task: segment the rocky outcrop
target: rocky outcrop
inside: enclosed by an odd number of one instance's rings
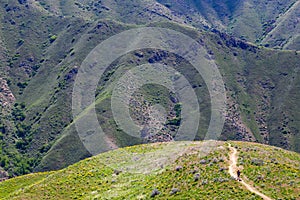
[[[220,31],[216,29],[214,29],[210,30],[214,33],[219,35],[219,36],[223,41],[227,47],[241,48],[241,49],[250,51],[256,53],[258,47],[251,44],[242,40],[236,38],[225,33],[221,32]],[[219,41],[218,43],[220,43]]]
[[[145,143],[152,142],[166,142],[173,141],[173,135],[176,134],[176,126],[172,125],[166,123],[166,121],[171,119],[176,118],[176,114],[173,111],[175,106],[170,105],[170,112],[166,113],[166,111],[161,107],[152,106],[151,103],[144,99],[144,95],[135,95],[130,101],[131,112],[133,120],[139,124],[141,128],[141,137]]]
[[[268,126],[267,121],[269,116],[269,112],[271,108],[271,103],[272,91],[275,87],[274,83],[269,79],[264,79],[266,80],[258,80],[257,83],[256,92],[261,98],[258,103],[256,101],[257,106],[257,110],[255,114],[255,119],[260,131],[260,136],[261,134],[264,143],[268,144],[269,142],[269,135],[270,135]]]
[[[236,139],[244,141],[256,141],[256,139],[254,135],[244,122],[243,122],[240,111],[239,110],[239,106],[231,97],[230,99],[228,94],[227,96],[228,97],[227,102],[227,112],[225,115],[225,121],[226,125],[230,128],[231,131],[235,133],[236,137]]]
[[[184,23],[184,20],[180,17],[182,16],[177,15],[173,12],[167,7],[161,4],[156,2],[157,3],[149,3],[147,7],[144,9],[144,13],[146,13],[150,15],[150,18],[158,16],[166,19],[172,21],[180,23]],[[141,12],[140,14],[142,14]]]
[[[9,87],[6,80],[2,78],[0,78],[0,104],[3,110],[9,110],[15,101],[15,97]]]

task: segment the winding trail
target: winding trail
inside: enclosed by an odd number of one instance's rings
[[[230,156],[230,160],[229,171],[230,175],[236,179],[237,179],[236,170],[237,172],[237,162],[238,158],[237,153],[237,149],[231,146],[231,144],[229,144],[229,149],[230,147],[231,152],[229,156]],[[265,200],[272,200],[271,198],[261,193],[252,186],[248,184],[241,179],[240,180],[239,182],[245,186],[249,191],[258,195],[264,199]]]

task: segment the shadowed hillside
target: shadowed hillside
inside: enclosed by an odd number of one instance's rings
[[[197,27],[204,25],[211,28],[215,28],[219,30],[224,31],[234,36],[253,43],[281,49],[294,49],[299,50],[299,31],[300,33],[299,20],[300,6],[299,1],[293,0],[277,1],[279,0],[265,1],[247,0],[239,1],[225,0],[227,1],[215,0],[211,1],[205,0],[191,0],[180,1],[158,0],[160,2],[179,15],[186,17],[186,22],[190,23]]]

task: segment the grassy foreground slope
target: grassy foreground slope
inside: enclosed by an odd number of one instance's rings
[[[208,142],[186,142],[160,143],[134,146],[103,153],[97,156],[82,161],[62,170],[55,172],[23,176],[0,183],[0,199],[127,199],[150,199],[151,195],[161,199],[259,199],[261,198],[251,193],[237,181],[231,178],[228,172],[229,158],[228,142],[206,141]],[[299,169],[300,155],[275,147],[258,144],[242,142],[230,142],[238,151],[239,161],[242,169],[242,178],[253,185],[256,189],[274,199],[299,199],[300,173]],[[10,186],[10,193],[1,191]],[[212,150],[206,153],[209,146]]]

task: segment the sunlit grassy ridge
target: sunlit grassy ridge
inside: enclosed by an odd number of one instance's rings
[[[228,172],[229,156],[228,142],[183,142],[148,144],[124,148],[104,153],[82,161],[62,170],[56,172],[23,176],[0,183],[0,199],[150,199],[151,195],[161,199],[260,199],[259,197],[251,193],[238,182],[231,178]],[[269,146],[242,142],[229,142],[238,149],[238,156],[244,160],[239,160],[243,167],[242,173],[245,180],[252,184],[259,190],[275,199],[298,199],[300,186],[299,167],[300,155],[292,152]],[[256,164],[255,159],[263,161],[263,165]],[[205,153],[208,146],[212,147],[208,154]],[[265,177],[258,181],[258,175]],[[270,173],[266,174],[268,168]],[[5,188],[10,188],[8,192]]]
[[[282,149],[269,146],[264,146],[255,144],[235,143],[237,145],[239,153],[239,164],[243,166],[244,170],[243,171],[244,175],[250,180],[255,187],[261,188],[261,190],[265,192],[265,194],[275,199],[300,199],[300,170],[300,159],[299,155],[292,152],[286,151]]]
[[[4,198],[8,197],[13,193],[24,188],[32,185],[37,183],[41,181],[54,172],[47,172],[45,173],[41,173],[29,174],[25,176],[18,177],[1,183],[0,192],[1,196],[0,194],[1,199]]]

